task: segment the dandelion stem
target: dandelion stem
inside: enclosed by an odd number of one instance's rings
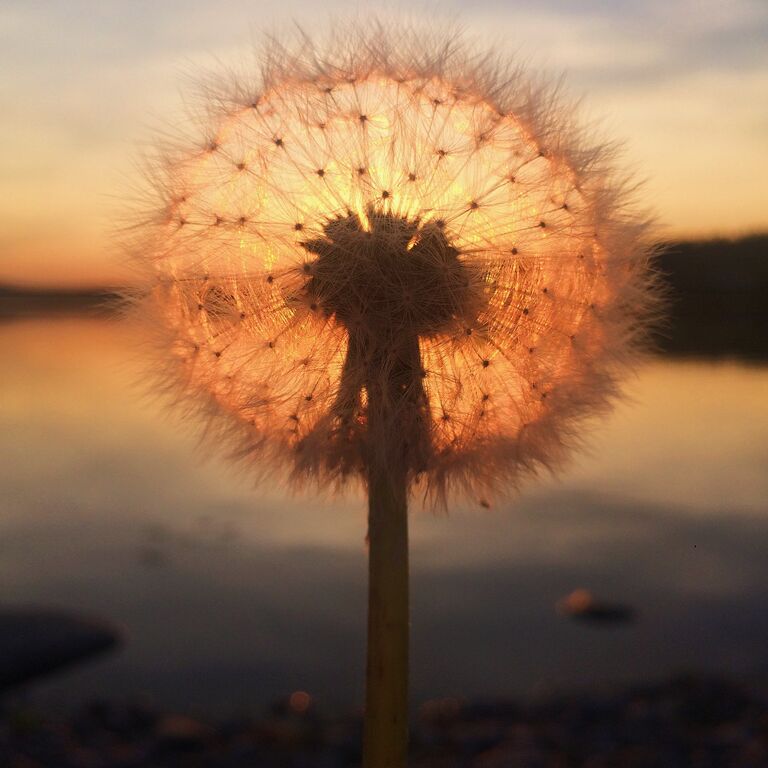
[[[377,338],[369,337],[371,366],[367,377],[369,446],[368,457],[369,517],[368,521],[369,573],[368,635],[363,762],[364,768],[406,768],[408,736],[409,579],[408,568],[408,469],[412,450],[424,440],[421,412],[423,393],[420,375],[421,368],[418,337],[401,334],[395,344],[391,337]]]
[[[368,636],[363,768],[405,768],[407,759],[408,719],[409,598],[407,492],[405,473],[397,469],[399,462],[389,467],[383,461],[369,471],[369,520],[368,525],[369,563]]]

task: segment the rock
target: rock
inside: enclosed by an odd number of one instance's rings
[[[562,614],[574,619],[598,623],[628,623],[634,621],[635,613],[631,607],[623,604],[598,601],[587,589],[577,589],[557,602],[556,609]]]
[[[156,726],[156,735],[159,748],[164,751],[194,751],[204,749],[215,733],[210,726],[194,718],[180,714],[169,714],[160,719]]]
[[[59,611],[30,608],[0,608],[0,690],[16,686],[100,654],[116,646],[119,641],[119,634],[115,629],[101,621]]]

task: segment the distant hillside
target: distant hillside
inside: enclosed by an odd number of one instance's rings
[[[735,240],[719,240],[667,243],[658,263],[669,294],[666,328],[658,341],[662,349],[674,355],[768,359],[768,235],[758,235]]]
[[[706,357],[734,357],[743,359],[768,360],[768,234],[733,240],[688,241],[665,243],[657,264],[668,294],[666,323],[656,342],[661,352],[677,356]],[[0,285],[0,320],[29,315],[95,312],[109,312],[115,305],[116,293],[110,289],[92,290],[29,290]]]
[[[115,305],[117,294],[113,289],[39,289],[10,286],[0,284],[0,320],[39,315],[98,313],[110,312]]]

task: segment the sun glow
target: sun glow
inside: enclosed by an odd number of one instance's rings
[[[631,349],[638,318],[648,304],[644,223],[621,207],[599,149],[584,148],[563,126],[563,116],[515,75],[502,89],[488,89],[487,74],[464,63],[459,77],[447,62],[429,68],[372,59],[308,74],[298,59],[271,73],[263,90],[239,88],[217,96],[204,146],[165,162],[163,215],[150,237],[156,327],[170,334],[173,358],[183,369],[181,396],[201,399],[210,417],[236,439],[241,456],[291,457],[297,474],[348,476],[365,471],[367,399],[376,363],[384,373],[396,365],[412,409],[398,417],[414,456],[408,460],[411,477],[443,490],[451,480],[474,488],[494,484],[491,474],[513,479],[519,471],[557,460],[574,420],[605,404],[614,392],[613,372]]]

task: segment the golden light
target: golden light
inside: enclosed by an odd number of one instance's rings
[[[614,371],[630,347],[637,317],[647,308],[644,223],[615,205],[616,189],[605,168],[601,150],[585,147],[534,89],[518,94],[522,81],[514,74],[503,89],[489,90],[482,71],[466,70],[456,79],[450,68],[377,60],[375,50],[342,68],[302,74],[295,60],[276,66],[261,92],[239,87],[219,94],[207,140],[198,151],[176,153],[163,168],[164,214],[150,236],[157,325],[169,334],[173,361],[182,368],[180,395],[203,399],[206,415],[230,432],[241,456],[293,465],[297,475],[350,476],[365,470],[359,458],[364,435],[345,436],[334,413],[347,354],[348,329],[332,308],[305,300],[317,258],[305,244],[325,238],[330,221],[352,215],[362,232],[371,232],[371,214],[412,222],[415,229],[401,257],[405,260],[430,226],[440,226],[470,280],[482,284],[483,298],[466,314],[418,335],[424,386],[429,402],[431,455],[412,468],[413,479],[441,492],[452,481],[482,497],[499,481],[514,481],[518,472],[558,461],[575,422],[614,395]],[[408,303],[424,300],[403,284],[401,315],[408,317]],[[365,405],[359,397],[357,421],[365,423]]]

